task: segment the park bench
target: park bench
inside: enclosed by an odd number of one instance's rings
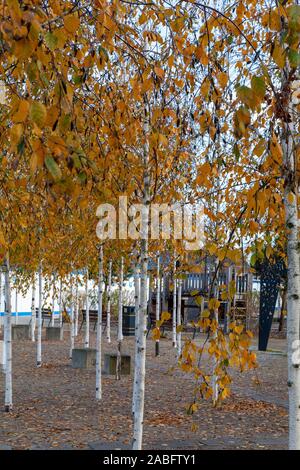
[[[44,321],[47,320],[48,320],[48,326],[50,325],[52,316],[52,313],[50,308],[42,308],[42,326],[44,325]],[[39,310],[37,307],[35,310],[36,314],[36,317],[38,320]],[[32,318],[31,317],[29,324],[31,324],[32,320]]]
[[[98,311],[96,310],[91,310],[90,308],[89,313],[89,318],[90,324],[94,324],[93,331],[94,329],[95,332],[97,323],[98,315]],[[81,309],[81,322],[80,326],[79,331],[80,332],[84,323],[86,323],[86,310]],[[102,313],[102,325],[104,325],[104,328],[103,333],[106,329],[107,325],[107,313],[108,312],[104,311]],[[111,319],[112,321],[112,316]]]

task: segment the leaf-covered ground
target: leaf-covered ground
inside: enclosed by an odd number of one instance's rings
[[[9,446],[14,449],[82,449],[126,445],[130,445],[132,434],[131,400],[132,392],[132,376],[124,376],[117,382],[114,376],[103,376],[103,400],[98,404],[94,398],[95,374],[93,370],[72,369],[69,358],[69,334],[65,331],[65,340],[61,342],[43,342],[43,365],[39,370],[35,366],[35,345],[29,341],[13,341],[13,393],[14,407],[11,413],[0,412],[0,446]],[[175,364],[175,354],[168,340],[161,340],[161,354],[158,358],[154,356],[154,342],[148,339],[144,442],[145,449],[281,449],[287,447],[288,420],[287,416],[286,359],[285,354],[259,353],[260,366],[258,370],[235,375],[232,396],[219,408],[213,409],[209,403],[202,402],[193,417],[186,414],[186,407],[192,398],[194,385],[192,378],[171,367]],[[133,338],[124,338],[123,352],[133,354],[134,344]],[[273,339],[270,345],[272,349],[285,351],[285,340]],[[108,345],[104,339],[104,352],[116,352],[116,342]],[[4,376],[0,372],[0,400],[4,402]],[[82,337],[78,336],[76,344],[82,346]],[[92,346],[95,340],[95,334],[91,333]]]

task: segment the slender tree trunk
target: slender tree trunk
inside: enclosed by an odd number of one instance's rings
[[[135,358],[134,363],[137,364],[138,354],[138,341],[139,321],[140,299],[140,276],[139,261],[139,257],[138,257],[134,266],[134,277],[135,299],[135,354]],[[134,414],[135,410],[136,396],[137,371],[137,367],[135,367],[134,370],[133,392],[132,405],[132,413]]]
[[[284,77],[282,86],[284,97],[287,89],[290,96],[285,112],[286,118],[283,124],[283,130],[282,139],[284,179],[285,180],[284,198],[287,244],[288,275],[287,290],[287,332],[288,354],[288,376],[289,398],[289,446],[290,450],[300,450],[300,285],[299,242],[298,233],[299,227],[297,198],[298,200],[298,183],[296,174],[297,150],[297,145],[299,145],[299,134],[294,123],[298,116],[297,106],[293,106],[291,97],[290,86],[290,69],[288,65],[283,72]]]
[[[85,348],[89,348],[89,340],[90,342],[89,335],[89,302],[88,293],[89,295],[88,288],[88,269],[86,269],[86,319],[85,338]]]
[[[42,266],[40,263],[38,278],[39,276],[39,297],[38,316],[38,320],[37,341],[37,367],[41,367],[42,361],[42,309],[43,293],[42,288],[43,290],[42,281]]]
[[[177,283],[178,287],[177,307],[177,326],[178,330],[177,335],[177,353],[178,359],[181,355],[182,351],[182,336],[181,329],[182,321],[181,314],[181,310],[182,284],[182,280],[178,279]]]
[[[106,336],[108,343],[111,343],[111,296],[112,276],[112,260],[109,260],[108,271],[108,280],[107,299],[107,319]]]
[[[213,365],[212,386],[212,399],[214,406],[217,402],[219,394],[218,377],[215,371],[217,365],[217,361],[215,357],[214,360]],[[213,289],[213,294],[215,299],[218,300],[219,295],[218,280],[218,276],[216,275],[215,277]],[[218,308],[214,308],[214,320],[216,321],[217,327],[219,322]],[[213,334],[213,340],[216,341],[217,339],[217,328],[216,330]],[[217,270],[218,265],[217,260],[215,264],[215,269]]]
[[[74,307],[73,288],[73,282],[72,275],[70,275],[70,345],[69,358],[72,359],[72,353],[74,348],[75,340],[75,331],[74,312]]]
[[[0,312],[2,312],[2,266],[0,266]],[[3,325],[2,320],[1,321],[1,330]]]
[[[78,290],[78,278],[76,278],[76,282],[75,299],[75,308],[74,313],[75,311],[75,315],[74,336],[77,337],[78,335],[78,326],[79,308]]]
[[[120,279],[119,280],[119,291],[118,312],[118,348],[117,352],[116,371],[116,377],[118,381],[121,377],[121,349],[123,338],[122,324],[123,320],[123,275],[124,277],[123,271],[124,267],[123,266],[123,257],[121,257]]]
[[[12,407],[12,352],[11,329],[11,299],[10,276],[10,271],[9,258],[8,253],[5,259],[5,316],[6,318],[4,335],[5,347],[5,411],[7,412],[11,411]]]
[[[147,323],[147,287],[148,265],[148,244],[150,189],[149,154],[149,144],[148,140],[149,132],[149,114],[147,110],[147,100],[145,96],[145,106],[144,110],[145,114],[143,131],[145,142],[143,150],[143,181],[144,185],[143,198],[142,224],[141,255],[141,279],[140,298],[139,321],[138,328],[136,368],[137,368],[136,379],[136,393],[134,417],[133,450],[141,450],[142,446],[144,411],[145,389],[146,363],[146,345]]]
[[[63,320],[62,303],[62,279],[60,279],[60,283],[59,296],[59,325],[61,329],[63,325]]]
[[[5,340],[6,330],[7,316],[5,312],[6,299],[5,286],[5,264],[4,267],[4,276],[3,295],[4,298],[3,303],[4,301],[3,310],[3,353],[2,362],[3,366],[3,370],[5,373],[6,361],[6,342]]]
[[[177,324],[176,317],[176,312],[177,288],[177,283],[175,275],[176,275],[176,261],[174,258],[173,271],[173,301],[172,320],[172,337],[173,339],[172,344],[174,348],[177,348],[177,339],[176,328]]]
[[[35,337],[36,319],[35,300],[36,290],[36,284],[35,286],[36,279],[35,274],[34,272],[34,277],[32,285],[32,290],[31,309],[31,339],[33,343],[35,341]]]
[[[18,322],[18,291],[16,287],[15,296],[15,323],[17,326]]]
[[[102,395],[102,378],[101,374],[102,354],[102,315],[103,293],[103,248],[101,245],[99,252],[99,262],[98,285],[98,309],[97,328],[96,351],[96,399],[101,401]]]
[[[53,280],[52,303],[51,312],[51,326],[54,327],[55,323],[54,311],[55,305],[55,285],[56,277],[54,273],[52,278]]]
[[[5,371],[6,356],[5,351],[5,342],[3,339],[2,346],[1,367],[3,372]],[[0,268],[0,310],[2,313],[2,265]],[[4,307],[3,312],[3,320],[1,320],[1,328],[3,328],[3,333],[5,330],[5,326],[4,328],[5,320],[5,309]]]
[[[156,295],[156,322],[159,322],[160,318],[160,311],[161,291],[160,272],[160,257],[158,254],[157,259],[157,276]],[[159,347],[160,345],[159,340],[158,338],[155,342],[155,356],[159,356]]]
[[[287,287],[286,282],[283,288],[281,294],[282,302],[280,314],[279,325],[278,331],[280,332],[283,331],[284,321],[285,316],[287,308]]]

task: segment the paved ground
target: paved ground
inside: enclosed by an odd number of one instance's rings
[[[151,449],[285,449],[287,445],[287,404],[285,340],[271,339],[270,349],[282,351],[284,354],[259,353],[260,369],[240,375],[235,374],[232,396],[220,408],[214,409],[206,402],[201,403],[198,412],[192,416],[186,416],[186,406],[192,398],[194,383],[191,377],[169,367],[176,363],[170,340],[161,340],[161,356],[154,358],[154,342],[148,340],[144,448]],[[68,356],[68,333],[64,342],[43,342],[43,368],[35,368],[35,345],[29,341],[13,342],[13,389],[14,407],[13,412],[9,414],[0,410],[0,450],[9,447],[16,449],[94,449],[129,448],[132,436],[131,399],[132,391],[132,376],[124,376],[119,382],[112,376],[103,376],[103,400],[98,404],[94,397],[95,375],[93,370],[72,369]],[[132,338],[125,338],[122,352],[133,354],[134,343]],[[0,373],[0,401],[4,399],[4,376]],[[116,352],[116,344],[107,345],[104,341],[104,351]],[[197,431],[192,431],[192,423],[197,424]],[[77,344],[82,346],[82,338],[78,337]],[[96,337],[92,332],[92,345]]]

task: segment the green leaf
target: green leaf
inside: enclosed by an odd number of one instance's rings
[[[261,77],[253,77],[251,81],[251,87],[255,95],[261,99],[261,101],[264,97],[266,92],[266,86],[263,78]]]
[[[297,67],[300,65],[300,55],[296,50],[290,49],[288,53],[288,58],[291,66],[296,68]]]
[[[52,156],[46,156],[45,160],[45,164],[48,170],[54,179],[57,180],[61,179],[62,175],[61,171],[59,167]]]
[[[53,33],[49,32],[47,32],[44,37],[45,42],[48,48],[52,51],[56,48],[58,43],[58,39]]]
[[[240,100],[246,105],[250,108],[254,108],[255,107],[257,103],[252,89],[248,87],[243,85],[244,86],[239,86],[237,89],[237,95]]]
[[[47,113],[46,107],[41,103],[36,101],[35,101],[31,104],[30,111],[30,118],[38,127],[42,128],[44,125],[46,119]]]

